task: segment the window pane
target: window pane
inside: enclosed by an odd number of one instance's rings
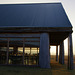
[[[20,38],[10,38],[9,41],[9,64],[22,64],[23,60],[23,41],[22,40],[24,39]]]
[[[0,38],[0,64],[6,64],[7,54],[7,38]]]

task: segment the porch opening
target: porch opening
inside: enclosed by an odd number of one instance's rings
[[[0,38],[0,64],[4,64],[13,65],[11,64],[17,65],[15,64],[24,65],[38,65],[39,63],[39,38],[33,38],[35,39],[29,38]]]

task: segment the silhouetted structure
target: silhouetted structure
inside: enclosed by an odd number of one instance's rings
[[[1,48],[3,46],[7,47],[6,54],[7,54],[6,57],[7,59],[6,63],[9,64],[9,47],[13,47],[17,49],[15,51],[17,52],[18,47],[23,47],[23,65],[24,63],[24,55],[25,47],[35,47],[40,48],[39,53],[39,66],[42,68],[50,68],[50,53],[49,46],[52,45],[56,45],[56,46],[60,45],[60,52],[59,63],[64,64],[64,42],[63,44],[64,39],[68,38],[69,39],[68,42],[68,67],[69,69],[73,69],[73,57],[72,40],[72,26],[63,8],[61,3],[38,3],[34,4],[1,4],[0,7],[0,44]],[[56,57],[58,57],[58,46],[57,49]],[[14,42],[14,38],[17,38],[19,39],[16,39],[15,44]],[[58,58],[55,59],[58,60]],[[21,38],[20,40],[19,38]],[[8,40],[5,40],[6,39]],[[30,53],[31,55],[31,52]]]

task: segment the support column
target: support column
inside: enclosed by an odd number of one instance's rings
[[[60,45],[59,48],[59,63],[61,63],[61,54]]]
[[[60,64],[64,64],[64,41],[60,43],[60,51],[59,58],[59,62]]]
[[[56,61],[58,61],[58,46],[56,46]]]
[[[8,37],[7,48],[7,57],[6,62],[8,65],[9,61],[8,63],[9,57],[9,39]]]
[[[73,65],[74,67],[73,60],[73,52],[72,39],[72,34],[69,34],[68,41],[68,69],[72,70],[74,68]]]
[[[49,34],[47,33],[41,33],[40,38],[40,46],[39,59],[39,66],[42,68],[50,68],[50,57],[49,44]]]
[[[25,40],[23,37],[23,66],[24,64],[24,58],[25,46],[25,42],[24,44]]]
[[[39,65],[39,48],[37,48],[37,62],[38,60],[37,65]]]
[[[38,46],[37,48],[37,55],[38,53]]]

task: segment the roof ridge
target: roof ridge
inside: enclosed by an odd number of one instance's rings
[[[0,4],[1,5],[30,5],[41,4],[61,4],[61,2],[54,2],[52,3],[23,3],[11,4]]]

